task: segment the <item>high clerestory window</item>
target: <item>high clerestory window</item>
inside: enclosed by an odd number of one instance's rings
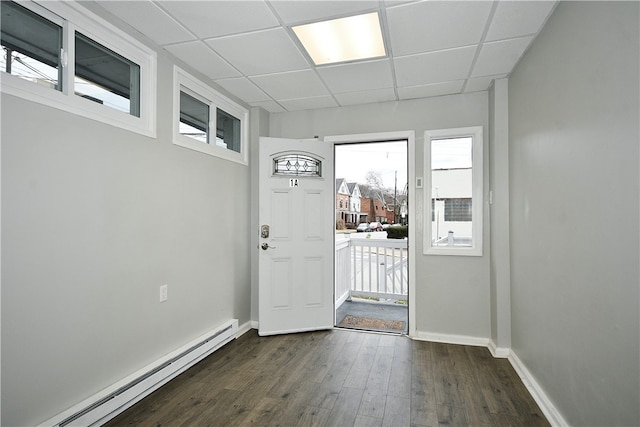
[[[207,154],[244,164],[248,163],[246,144],[248,119],[248,111],[244,108],[225,97],[203,82],[179,68],[174,66],[174,144]]]
[[[0,67],[4,73],[2,91],[30,100],[104,122],[150,136],[155,136],[155,82],[156,62],[155,53],[110,24],[73,2],[21,2],[3,1],[1,9],[1,51]]]
[[[75,67],[74,90],[77,95],[120,111],[139,117],[140,113],[140,66],[134,62],[80,33],[75,32]]]
[[[63,20],[50,14],[48,19],[16,3],[7,1],[2,3],[1,12],[1,21],[2,69],[5,73],[17,76],[23,79],[60,91],[62,90],[62,71],[61,56],[63,41]]]

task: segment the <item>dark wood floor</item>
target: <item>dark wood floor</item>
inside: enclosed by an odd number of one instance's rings
[[[404,336],[337,330],[268,337],[260,337],[252,330],[216,352],[107,424],[111,426],[421,426],[456,425],[493,426],[548,426],[546,419],[507,360],[493,358],[486,348],[414,341]]]

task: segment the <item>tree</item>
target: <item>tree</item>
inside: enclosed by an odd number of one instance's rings
[[[378,199],[382,202],[385,208],[387,207],[386,199],[385,195],[389,192],[385,189],[382,178],[379,172],[370,170],[365,175],[366,184],[369,190],[369,197]]]

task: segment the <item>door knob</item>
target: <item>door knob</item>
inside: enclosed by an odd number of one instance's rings
[[[264,242],[263,244],[262,242],[261,248],[264,250],[266,250],[270,248],[275,249],[275,247],[273,246],[268,246],[270,245],[266,242]]]

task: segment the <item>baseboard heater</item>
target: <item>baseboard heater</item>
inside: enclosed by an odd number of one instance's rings
[[[234,319],[224,324],[205,338],[186,346],[184,350],[178,350],[178,354],[161,363],[156,367],[130,381],[105,395],[60,421],[53,425],[62,427],[71,426],[100,426],[124,411],[204,358],[236,337],[238,329],[238,320]]]

